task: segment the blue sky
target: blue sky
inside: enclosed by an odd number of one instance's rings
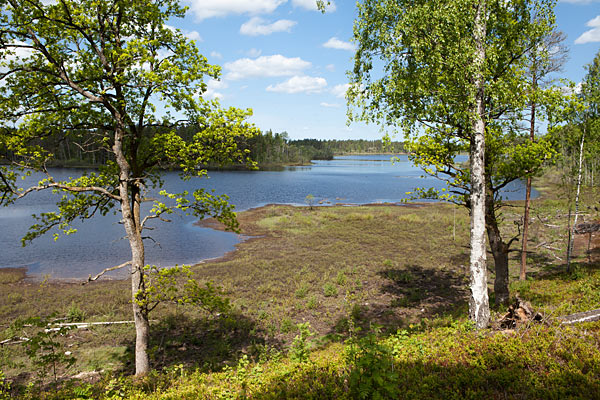
[[[378,139],[383,135],[377,126],[358,123],[347,124],[344,90],[347,82],[346,71],[352,67],[353,47],[350,40],[357,9],[353,0],[336,0],[325,15],[316,10],[315,0],[182,0],[190,9],[185,19],[172,22],[194,41],[211,63],[223,66],[221,80],[217,82],[209,82],[209,89],[205,97],[219,97],[223,105],[254,109],[252,120],[261,130],[286,131],[292,139],[310,138],[327,139]],[[600,48],[600,0],[570,0],[559,2],[556,7],[557,27],[566,34],[570,55],[562,76],[579,83],[585,74],[585,65],[591,62]]]

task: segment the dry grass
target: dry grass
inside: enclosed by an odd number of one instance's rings
[[[270,356],[287,348],[296,334],[298,323],[309,322],[320,344],[345,339],[350,318],[366,328],[371,324],[382,325],[385,332],[413,326],[445,326],[466,315],[469,220],[466,210],[449,205],[428,203],[408,206],[386,205],[351,207],[316,207],[266,206],[239,214],[242,232],[251,238],[237,245],[237,250],[220,259],[192,267],[199,280],[211,280],[224,289],[234,306],[234,311],[226,318],[214,318],[188,307],[165,304],[153,314],[151,353],[154,368],[182,364],[198,366],[203,370],[218,370],[244,353],[257,358]],[[131,307],[129,282],[124,281],[104,281],[82,286],[78,283],[56,282],[36,282],[25,279],[23,270],[0,270],[0,341],[9,335],[7,328],[15,318],[55,314],[59,317],[74,317],[90,321],[130,320]],[[79,361],[66,375],[97,369],[131,372],[134,331],[132,326],[123,325],[74,331],[63,342]],[[553,243],[550,247],[563,248],[565,220],[560,219],[565,210],[561,199],[551,198],[534,202],[530,271],[534,276],[548,268],[562,268],[553,254],[559,252],[536,245],[543,242]],[[32,372],[19,346],[4,346],[0,351],[0,369],[9,376],[20,376],[22,381],[30,380]],[[522,207],[505,208],[503,228],[507,236],[515,231]],[[518,252],[511,261],[512,280],[518,276]],[[585,254],[580,251],[578,261],[585,260]],[[554,224],[561,228],[547,227]]]

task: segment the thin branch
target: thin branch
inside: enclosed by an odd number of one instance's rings
[[[29,188],[24,191],[20,192],[12,191],[19,198],[21,198],[32,192],[36,191],[40,191],[52,188],[55,189],[60,189],[66,191],[79,193],[86,192],[95,192],[106,196],[112,199],[118,201],[122,201],[121,197],[112,193],[106,189],[101,187],[93,186],[78,187],[76,186],[70,186],[60,183],[50,183],[50,184],[32,187]]]
[[[108,272],[109,272],[126,267],[126,266],[131,265],[132,261],[131,260],[117,266],[107,268],[95,276],[93,278],[90,273],[87,281],[82,283],[82,285],[84,285],[90,282],[95,281],[103,275]]]
[[[146,222],[151,219],[158,219],[164,222],[171,222],[171,220],[164,218],[161,217],[162,213],[158,213],[160,214],[154,214],[146,216],[142,221],[140,225],[142,230],[145,229],[151,229],[146,227],[145,226]]]

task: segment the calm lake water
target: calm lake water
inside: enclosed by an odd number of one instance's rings
[[[418,187],[444,187],[442,182],[430,177],[422,178],[422,171],[410,163],[405,156],[400,156],[400,161],[392,164],[389,156],[371,155],[338,157],[330,161],[315,161],[312,166],[287,168],[282,171],[237,171],[211,172],[210,177],[183,182],[174,171],[165,173],[165,190],[172,192],[192,191],[201,187],[212,189],[218,194],[227,194],[238,211],[274,203],[304,205],[305,196],[312,193],[316,202],[354,204],[385,202],[397,202],[407,197],[406,192]],[[22,199],[10,207],[0,208],[0,222],[2,229],[0,236],[0,267],[27,267],[29,274],[57,278],[83,278],[99,272],[104,268],[120,264],[129,259],[129,250],[123,227],[118,224],[119,216],[112,215],[95,217],[91,220],[76,223],[77,233],[54,241],[50,233],[21,248],[20,239],[33,222],[32,214],[56,210],[55,202],[59,196],[43,191]],[[147,263],[162,266],[196,263],[204,259],[218,257],[231,250],[243,238],[229,232],[222,232],[196,226],[194,218],[174,216],[171,223],[155,222],[156,229],[150,232],[156,242],[146,241]],[[517,181],[505,192],[504,197],[510,199],[524,199],[524,185]],[[55,177],[76,176],[82,171],[71,169],[54,169]],[[466,161],[465,156],[457,161]]]

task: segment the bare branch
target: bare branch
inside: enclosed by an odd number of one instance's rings
[[[84,285],[90,282],[95,281],[103,275],[108,272],[109,272],[126,267],[127,266],[132,264],[131,260],[117,266],[107,268],[95,276],[93,278],[90,274],[87,281],[82,283],[82,285]]]
[[[158,213],[160,214],[154,214],[146,216],[142,221],[140,225],[142,230],[145,229],[150,229],[152,228],[145,227],[146,222],[151,219],[158,219],[164,222],[171,222],[171,220],[164,218],[161,217],[162,213]]]

